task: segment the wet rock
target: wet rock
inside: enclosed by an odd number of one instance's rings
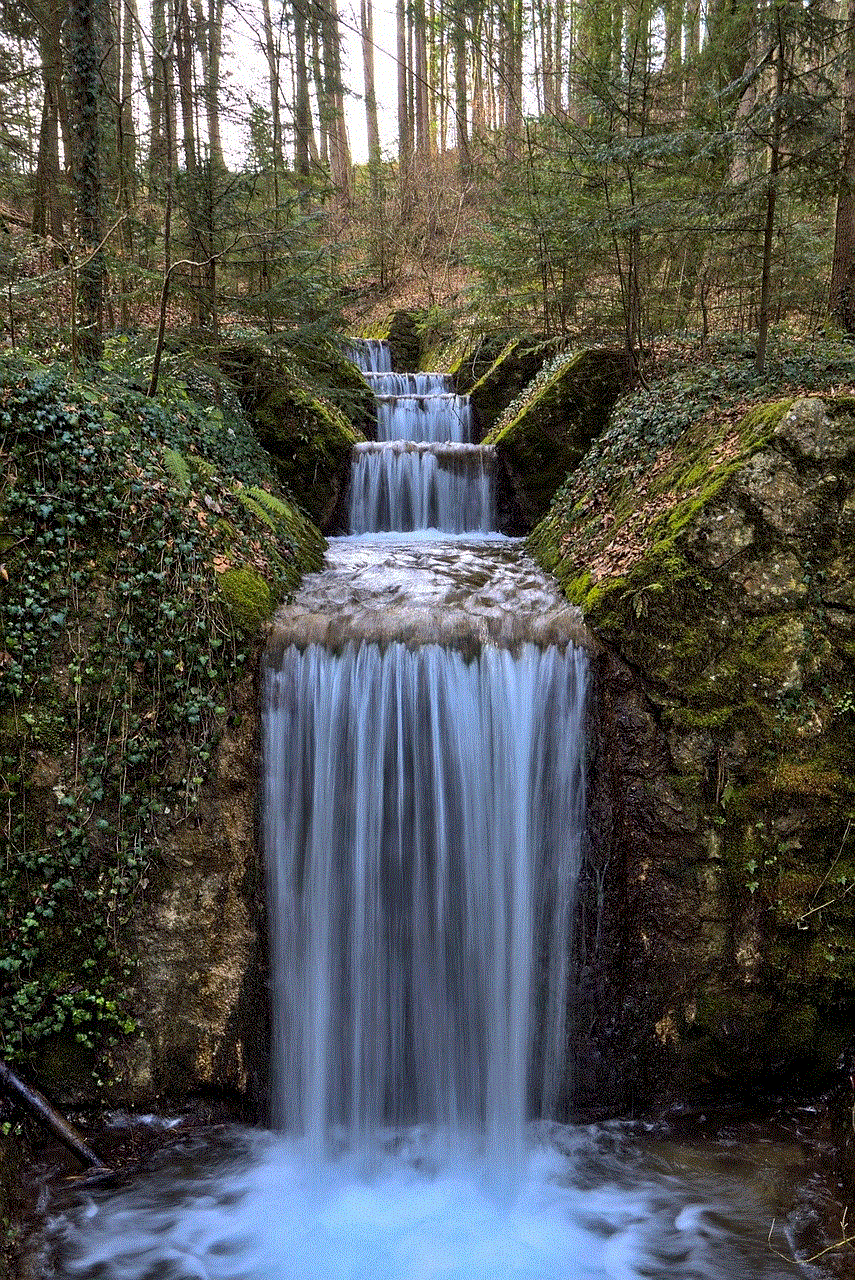
[[[783,540],[809,524],[816,514],[813,506],[807,498],[797,472],[789,461],[772,450],[761,452],[751,457],[739,474],[734,485],[733,493],[737,500],[744,500]]]
[[[259,346],[241,344],[224,348],[220,356],[221,366],[240,386],[245,409],[250,416],[259,441],[272,457],[280,483],[291,494],[319,528],[328,528],[348,479],[352,446],[365,435],[335,406],[315,391],[305,377]],[[364,421],[371,394],[365,385],[356,418]],[[339,360],[343,370],[349,362]]]
[[[216,770],[190,814],[177,816],[170,834],[164,835],[159,866],[154,871],[146,903],[133,922],[134,938],[138,964],[134,993],[135,1013],[143,1033],[133,1042],[120,1063],[119,1097],[138,1105],[203,1093],[229,1096],[252,1112],[258,1108],[266,1075],[267,1004],[265,974],[266,919],[263,880],[255,834],[255,818],[259,743],[254,680],[248,676],[237,690],[236,713],[218,748]]]

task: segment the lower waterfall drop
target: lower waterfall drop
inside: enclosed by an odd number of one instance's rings
[[[272,888],[276,1114],[286,1131],[306,1134],[318,1153],[340,1129],[356,1147],[370,1142],[388,1126],[427,1124],[441,1128],[455,1146],[484,1141],[491,1170],[513,1181],[521,1168],[527,1119],[554,1115],[559,1073],[567,1058],[566,1019],[574,889],[579,866],[584,806],[583,726],[587,662],[583,649],[523,645],[517,653],[490,644],[474,656],[436,645],[349,643],[340,651],[290,645],[267,677],[265,826]]]

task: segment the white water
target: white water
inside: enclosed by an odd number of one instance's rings
[[[391,361],[373,342],[354,345],[352,355],[361,364],[377,398],[377,441],[356,446],[348,498],[348,526],[351,533],[436,529],[450,533],[487,532],[495,528],[494,450],[472,443],[472,417],[468,398],[454,394],[450,380],[440,374],[391,372]]]
[[[271,866],[276,1020],[277,1118],[288,1132],[304,1133],[319,1154],[342,1127],[351,1146],[370,1144],[384,1127],[427,1123],[442,1128],[459,1148],[483,1138],[488,1162],[499,1179],[517,1182],[528,1113],[552,1115],[567,1053],[567,1007],[574,887],[579,866],[583,807],[583,732],[587,664],[583,650],[525,645],[515,654],[489,645],[475,659],[437,645],[349,644],[338,654],[317,646],[287,648],[265,684],[266,838]]]
[[[690,1147],[664,1147],[620,1126],[571,1127],[532,1121],[556,1115],[572,1068],[572,918],[584,820],[584,721],[587,675],[578,617],[509,538],[432,538],[348,537],[331,545],[328,570],[306,580],[295,602],[277,616],[264,682],[264,827],[269,867],[274,1021],[273,1094],[280,1134],[231,1130],[174,1146],[126,1188],[94,1190],[54,1219],[43,1275],[91,1280],[754,1280],[777,1280],[803,1273],[770,1250],[765,1239],[776,1210],[766,1154],[699,1157]],[[375,343],[368,354],[374,367],[389,363]]]
[[[351,533],[436,529],[446,532],[458,533],[494,530],[496,521],[494,497],[494,458],[492,449],[475,445],[457,444],[431,444],[395,441],[388,443],[358,444],[354,451],[349,497],[349,525]]]
[[[455,395],[446,390],[445,380],[426,374],[424,390],[417,392],[384,392],[378,389],[379,378],[371,380],[378,395],[378,421],[377,434],[380,441],[404,440],[437,443],[449,442],[466,443],[472,440],[472,418],[468,398]],[[391,375],[396,382],[401,375]]]

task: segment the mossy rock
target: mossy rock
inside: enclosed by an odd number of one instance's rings
[[[218,588],[230,619],[236,628],[249,635],[259,631],[263,623],[272,615],[275,597],[267,581],[254,569],[248,567],[230,568],[217,576]]]
[[[422,320],[422,312],[400,309],[390,313],[383,322],[369,331],[365,331],[361,336],[386,341],[390,344],[393,371],[408,372],[421,369],[422,343],[420,328]]]
[[[272,457],[278,480],[320,528],[326,527],[333,516],[348,476],[353,445],[364,436],[337,407],[313,392],[303,373],[262,349],[245,344],[226,348],[221,352],[221,365],[239,382],[245,407],[250,415],[259,441]],[[342,370],[350,362],[341,360]]]
[[[758,405],[740,418],[711,410],[671,432],[664,403],[653,394],[636,396],[557,495],[547,515],[529,537],[528,547],[543,566],[554,571],[603,648],[598,702],[605,719],[596,767],[611,770],[606,784],[625,807],[601,857],[619,864],[636,901],[623,927],[636,990],[656,992],[639,1035],[640,1055],[673,1009],[676,1031],[667,1044],[669,1087],[690,1095],[698,1083],[784,1082],[798,1073],[821,1085],[855,1016],[855,795],[851,763],[855,756],[855,675],[849,650],[855,584],[849,519],[855,493],[855,425],[849,401],[814,397]],[[681,824],[675,794],[696,825]]]
[[[489,435],[504,410],[508,408],[524,388],[535,376],[544,362],[544,351],[533,348],[522,340],[516,339],[505,345],[487,369],[467,388],[474,416],[477,438],[483,438]],[[458,386],[465,379],[458,374]]]
[[[618,350],[583,350],[538,387],[513,419],[485,436],[484,443],[494,445],[501,465],[508,474],[512,491],[523,521],[530,527],[543,517],[560,485],[579,462],[593,440],[607,424],[609,411],[632,377],[627,354]]]

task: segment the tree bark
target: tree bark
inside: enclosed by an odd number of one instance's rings
[[[208,0],[207,13],[203,10],[202,0],[193,0],[196,41],[201,57],[203,80],[203,92],[210,158],[216,172],[226,170],[222,147],[218,88],[219,84],[222,43],[223,0]]]
[[[373,23],[373,7],[372,0],[360,0],[360,26],[362,50],[366,128],[368,149],[369,177],[372,202],[376,208],[381,198],[380,183],[381,155],[375,83]]]
[[[776,95],[773,113],[769,171],[767,180],[763,259],[761,275],[761,289],[755,370],[759,374],[764,373],[769,322],[770,300],[771,262],[782,135],[782,103],[785,80],[785,52],[781,9],[779,4],[776,8],[777,40]]]
[[[842,128],[840,169],[837,192],[834,247],[829,288],[828,311],[841,328],[850,333],[855,332],[855,0],[847,0],[846,17],[846,59],[842,89]]]
[[[66,1146],[71,1150],[86,1167],[105,1169],[104,1164],[97,1155],[86,1143],[78,1132],[47,1100],[38,1090],[28,1085],[4,1062],[0,1059],[0,1084],[18,1103],[22,1104]]]

